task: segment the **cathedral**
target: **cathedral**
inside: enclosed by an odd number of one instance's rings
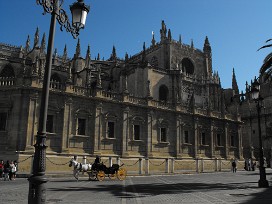
[[[160,32],[160,39],[157,43],[153,33],[149,48],[144,43],[142,51],[129,57],[127,53],[123,58],[118,57],[114,46],[111,55],[107,60],[101,60],[99,56],[91,58],[90,45],[83,55],[79,39],[73,56],[68,58],[66,45],[61,56],[54,52],[51,77],[49,102],[46,129],[47,133],[47,153],[53,157],[77,155],[85,155],[118,156],[122,158],[174,158],[178,159],[219,158],[226,160],[235,159],[243,159],[243,134],[249,129],[243,126],[240,111],[242,107],[234,97],[239,92],[234,72],[232,89],[225,89],[221,88],[220,78],[217,72],[213,71],[212,60],[212,50],[208,37],[203,40],[203,49],[195,48],[193,42],[189,45],[183,43],[181,37],[177,40],[172,39],[171,30],[166,28],[166,24],[162,20]],[[0,43],[0,156],[15,154],[19,157],[33,154],[39,116],[41,93],[46,57],[46,43],[45,34],[41,39],[37,28],[34,38],[34,45],[30,47],[30,38],[28,37],[25,46],[19,47]]]

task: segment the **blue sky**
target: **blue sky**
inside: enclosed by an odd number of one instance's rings
[[[81,50],[81,54],[85,56],[88,44],[90,44],[92,58],[96,57],[99,52],[102,58],[108,59],[111,53],[113,44],[115,45],[118,57],[124,57],[126,52],[130,55],[134,55],[142,50],[143,42],[148,46],[150,45],[152,36],[152,31],[154,31],[156,40],[159,41],[159,31],[161,27],[161,21],[164,20],[168,28],[170,28],[174,39],[178,40],[180,33],[184,44],[190,44],[191,39],[193,39],[195,47],[199,49],[203,48],[205,36],[208,36],[212,48],[213,62],[213,70],[218,71],[221,79],[222,88],[231,88],[232,70],[234,67],[240,91],[245,90],[245,81],[251,81],[258,72],[266,55],[270,53],[272,50],[268,48],[257,52],[257,49],[263,45],[267,39],[272,38],[272,0],[85,0],[91,7],[87,20],[85,29],[80,32]],[[30,35],[32,44],[36,28],[39,27],[40,31],[40,38],[45,31],[47,38],[48,36],[50,20],[50,14],[42,15],[43,10],[42,7],[37,5],[35,0],[18,0],[8,1],[0,0],[0,11],[1,26],[0,35],[0,42],[19,46],[24,45],[28,34]],[[68,54],[71,58],[74,54],[77,41],[72,38],[71,34],[59,31],[59,25],[56,27],[55,46],[61,56],[65,44],[67,44]],[[70,16],[69,6],[74,0],[64,0],[64,7]]]

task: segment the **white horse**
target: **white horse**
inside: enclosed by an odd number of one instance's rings
[[[83,173],[88,171],[92,171],[91,170],[92,165],[90,164],[83,164],[79,162],[78,163],[75,159],[71,159],[69,165],[69,167],[73,166],[74,168],[73,173],[74,177],[78,180],[79,176],[79,172],[83,172]]]

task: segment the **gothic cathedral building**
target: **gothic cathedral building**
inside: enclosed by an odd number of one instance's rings
[[[213,71],[212,62],[212,50],[207,36],[202,50],[195,48],[193,42],[189,45],[183,43],[181,39],[177,40],[172,39],[171,30],[167,29],[163,20],[160,31],[160,39],[157,43],[153,34],[149,48],[144,44],[141,52],[129,57],[127,53],[123,59],[118,57],[114,46],[109,59],[91,58],[90,46],[88,46],[86,54],[82,55],[79,39],[73,58],[68,58],[66,45],[62,55],[54,54],[53,61],[50,88],[50,94],[46,128],[47,134],[47,153],[53,155],[109,155],[130,158],[134,157],[161,158],[171,157],[192,159],[201,158],[243,159],[242,144],[242,124],[240,115],[236,112],[228,111],[227,106],[230,98],[235,91],[231,89],[222,89],[218,73]],[[18,154],[33,154],[39,116],[41,93],[46,57],[45,34],[40,41],[38,28],[34,38],[34,47],[30,46],[30,39],[28,38],[25,46],[19,47],[0,43],[0,149],[1,155],[10,154],[14,152]]]

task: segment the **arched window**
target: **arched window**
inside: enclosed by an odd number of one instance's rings
[[[184,58],[182,61],[182,71],[187,73],[188,74],[192,74],[190,75],[194,74],[194,66],[192,62],[189,58]]]
[[[4,67],[0,74],[0,77],[8,77],[12,78],[15,77],[15,74],[12,66],[10,65],[8,65]]]
[[[159,89],[159,100],[162,101],[167,101],[168,99],[168,94],[169,92],[167,86],[163,85],[161,85]]]

